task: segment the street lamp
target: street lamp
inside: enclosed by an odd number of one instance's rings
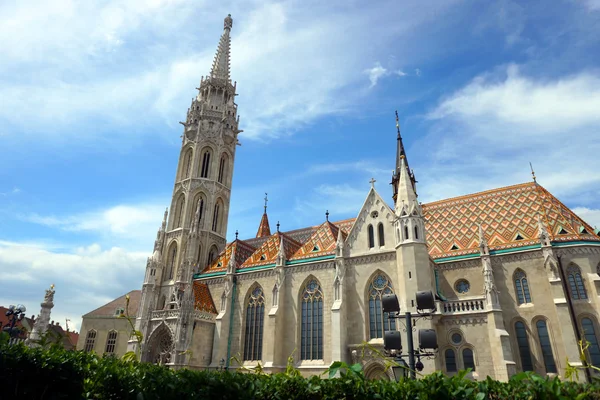
[[[397,382],[401,380],[406,378],[408,374],[408,366],[406,362],[403,358],[399,358],[396,360],[396,364],[391,367],[394,375],[394,377]]]
[[[8,308],[8,310],[5,315],[9,318],[9,325],[4,327],[3,330],[8,333],[10,338],[17,336],[20,329],[15,327],[16,322],[20,321],[24,318],[26,310],[25,306],[21,304],[16,305],[18,306],[10,305]]]
[[[431,318],[433,314],[436,311],[434,293],[430,291],[421,291],[416,293],[417,313],[415,316],[410,312],[404,312],[407,336],[407,352],[406,356],[410,362],[408,366],[410,373],[410,377],[416,380],[416,371],[422,371],[424,367],[420,357],[432,357],[436,355],[433,351],[438,350],[437,338],[435,330],[431,329],[418,329],[419,346],[418,351],[414,349],[413,337],[412,333],[413,325],[413,319],[426,318]],[[400,364],[402,369],[406,370],[406,362],[403,360],[401,339],[399,331],[386,331],[384,334],[384,349],[396,355],[396,362]],[[394,294],[387,294],[382,297],[382,306],[384,313],[388,313],[388,318],[400,318],[400,308],[397,296]],[[395,380],[400,379],[399,371],[394,370]]]

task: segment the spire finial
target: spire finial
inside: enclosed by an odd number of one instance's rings
[[[236,230],[235,235],[235,240],[238,240],[238,230]]]
[[[370,183],[372,188],[374,188],[374,185],[376,181],[374,178],[370,178],[372,179],[368,182]]]
[[[326,218],[326,221],[329,221],[329,218],[328,220],[329,216],[329,212],[327,209],[325,214]]]
[[[535,173],[531,162],[529,162],[532,176],[534,182],[537,183]]]
[[[280,232],[280,223],[278,220],[276,227],[277,225],[277,232]]]
[[[268,195],[265,191],[265,195],[264,202],[265,200],[264,208],[264,212],[266,215],[267,205],[268,199]]]
[[[224,20],[224,30],[221,37],[213,63],[210,75],[210,78],[220,79],[229,82],[230,80],[230,32],[232,27],[233,21],[229,14]]]
[[[399,119],[397,109],[395,112],[396,120],[396,122],[397,134],[399,140],[401,138],[400,131]]]

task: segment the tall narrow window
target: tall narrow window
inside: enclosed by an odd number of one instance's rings
[[[372,280],[369,287],[369,312],[370,334],[370,339],[378,338],[382,338],[385,331],[397,330],[396,329],[395,319],[388,318],[388,313],[384,313],[382,309],[382,296],[386,294],[394,294],[390,280],[384,274],[377,274]]]
[[[520,321],[515,323],[515,332],[517,341],[522,370],[525,371],[533,371],[533,365],[527,331],[524,323]]]
[[[418,227],[416,225],[414,228],[414,236],[415,240],[418,239],[419,239]]]
[[[196,260],[197,267],[200,267],[201,258],[202,254],[202,245],[200,244],[197,251],[198,251],[197,255]]]
[[[579,267],[575,265],[571,264],[567,269],[567,277],[571,294],[571,297],[575,300],[583,300],[587,299],[587,295]]]
[[[220,183],[224,183],[224,181],[227,171],[227,155],[223,154],[221,158],[219,166],[218,181]]]
[[[185,203],[185,195],[181,194],[177,202],[176,208],[175,223],[175,228],[177,228],[182,227],[183,221],[183,215]]]
[[[262,288],[256,287],[252,292],[247,305],[246,314],[245,340],[244,355],[244,360],[261,360],[262,356],[263,332],[264,314],[265,300],[263,294]]]
[[[379,245],[380,247],[385,245],[384,231],[384,227],[382,223],[379,223],[378,226],[378,233]]]
[[[218,202],[215,206],[213,216],[212,230],[216,232],[218,227],[219,210],[219,206]]]
[[[175,265],[176,261],[177,253],[177,247],[176,243],[173,243],[169,256],[167,267],[167,271],[166,278],[167,280],[173,279]]]
[[[448,372],[456,372],[457,370],[456,355],[454,350],[452,349],[447,349],[444,354],[445,358],[446,370]]]
[[[590,318],[582,318],[582,326],[584,334],[585,340],[589,343],[589,347],[587,348],[590,364],[596,367],[600,367],[600,348],[598,338],[596,334],[593,322]]]
[[[201,177],[204,178],[209,178],[210,160],[211,155],[209,150],[206,150],[203,154],[202,158]]]
[[[217,255],[217,251],[215,247],[214,247],[209,251],[208,258],[208,265],[210,266],[215,259]]]
[[[527,279],[526,275],[522,270],[518,269],[514,274],[515,287],[518,303],[519,304],[531,303],[531,298]]]
[[[193,160],[193,156],[192,149],[188,149],[186,153],[184,158],[183,169],[183,179],[189,178],[190,176],[192,160]]]
[[[89,352],[93,350],[94,348],[96,338],[96,334],[97,334],[95,330],[89,330],[86,336],[86,340],[85,344],[84,351]]]
[[[306,284],[302,297],[301,322],[301,360],[319,360],[323,359],[323,294],[319,284],[314,278]]]
[[[368,226],[368,242],[369,248],[373,248],[375,246],[374,235],[374,230],[372,225],[370,223]]]
[[[115,351],[117,336],[118,332],[113,330],[108,333],[105,351],[105,353],[109,354],[113,354]]]
[[[409,230],[408,226],[405,226],[404,229],[404,240],[408,240],[409,238]]]
[[[465,370],[469,368],[473,371],[475,371],[475,366],[474,357],[472,349],[468,348],[464,348],[462,352],[463,362]]]
[[[198,225],[200,228],[201,230],[202,226],[201,224],[204,208],[204,199],[202,198],[201,197],[198,203],[197,203],[199,208],[198,219]]]
[[[554,359],[548,330],[547,325],[545,320],[539,320],[536,324],[540,346],[541,347],[546,373],[556,373],[557,370]]]

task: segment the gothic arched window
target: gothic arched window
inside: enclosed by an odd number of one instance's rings
[[[569,284],[569,288],[571,293],[571,297],[575,300],[583,300],[587,299],[587,295],[585,287],[583,281],[580,269],[575,264],[570,264],[567,269],[567,279]]]
[[[320,285],[316,279],[311,279],[306,285],[303,292],[301,302],[302,302],[301,319],[301,360],[319,360],[323,359],[323,294]]]
[[[466,348],[462,350],[462,354],[464,369],[468,369],[469,368],[473,371],[475,371],[475,364],[474,359],[473,350],[469,348]]]
[[[202,158],[201,175],[200,173],[201,178],[207,178],[209,177],[210,163],[211,154],[209,150],[205,150],[202,156]]]
[[[207,263],[209,267],[215,259],[217,255],[217,249],[214,245],[210,250],[208,256]]]
[[[518,303],[519,304],[531,303],[531,298],[527,279],[526,274],[521,270],[519,269],[515,271],[514,276],[515,289],[517,297]]]
[[[107,340],[105,349],[105,353],[109,354],[113,354],[115,351],[118,332],[113,330],[112,330],[108,333]]]
[[[409,238],[409,230],[408,226],[405,226],[404,229],[404,240],[408,240]]]
[[[221,204],[217,203],[214,208],[213,219],[212,226],[212,230],[216,232],[218,228],[219,224],[219,211],[220,205]]]
[[[264,315],[265,301],[262,289],[261,287],[256,287],[252,292],[247,304],[246,313],[245,339],[244,354],[244,360],[261,360],[262,356],[263,333]]]
[[[388,313],[384,313],[382,307],[382,296],[386,294],[394,294],[390,280],[383,274],[379,273],[370,281],[368,297],[369,305],[370,339],[379,338],[383,338],[384,331],[392,331],[396,329],[395,319],[388,318]]]
[[[191,168],[193,157],[193,153],[191,148],[186,151],[186,152],[184,157],[182,178],[185,179],[190,177]]]
[[[168,255],[167,266],[167,272],[166,276],[165,276],[167,280],[173,279],[175,264],[176,264],[177,250],[177,244],[173,243],[171,247],[171,249]]]
[[[449,372],[456,372],[457,370],[456,355],[454,350],[452,349],[447,349],[444,354],[445,359],[446,371]]]
[[[556,365],[554,359],[548,330],[546,321],[542,320],[538,320],[536,324],[537,331],[545,368],[547,373],[556,373],[557,371]]]
[[[86,336],[86,340],[85,344],[84,351],[89,352],[93,350],[94,348],[97,332],[94,330],[89,330]]]
[[[227,171],[227,164],[228,158],[226,154],[223,154],[220,161],[219,167],[218,178],[218,182],[220,183],[224,183]]]
[[[177,202],[176,207],[175,220],[175,224],[174,228],[177,228],[182,227],[183,221],[183,215],[185,203],[185,195],[181,194]]]
[[[524,323],[520,321],[515,323],[515,333],[517,341],[522,370],[525,371],[533,371],[533,365],[530,347],[526,328]]]
[[[373,248],[375,245],[374,234],[374,230],[372,225],[370,223],[368,226],[368,242],[369,248]]]
[[[582,326],[585,340],[590,344],[587,350],[590,362],[590,364],[596,367],[600,367],[600,347],[598,338],[596,334],[593,321],[589,318],[583,318],[581,322],[582,322]]]
[[[414,228],[414,237],[415,239],[419,239],[418,227],[416,225]]]
[[[382,223],[379,223],[378,226],[378,232],[379,246],[384,246],[385,244],[384,231],[384,227]]]

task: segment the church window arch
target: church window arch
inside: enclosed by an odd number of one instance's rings
[[[203,178],[209,178],[210,169],[211,157],[211,153],[210,149],[204,149],[202,153],[202,160],[200,173],[200,177]]]
[[[469,368],[473,371],[475,371],[475,365],[474,354],[472,349],[467,347],[462,350],[462,357],[464,369],[469,369]]]
[[[373,248],[375,246],[374,233],[374,229],[372,225],[370,223],[368,226],[368,244],[369,248]]]
[[[166,273],[164,278],[167,280],[173,279],[175,266],[176,266],[177,252],[177,242],[173,242],[168,252],[167,267]]]
[[[391,281],[387,276],[380,272],[377,272],[369,282],[367,299],[368,297],[369,319],[369,339],[383,338],[384,332],[396,330],[396,320],[388,318],[388,313],[383,313],[382,302],[382,296],[388,294],[392,294],[394,293]]]
[[[107,340],[105,349],[105,353],[110,354],[114,354],[116,346],[117,339],[118,333],[116,330],[110,330],[107,336]]]
[[[193,224],[196,213],[199,207],[198,224],[198,229],[202,229],[203,225],[202,223],[206,208],[207,203],[205,195],[202,193],[200,193],[195,196],[192,209],[190,210],[191,214],[190,220],[192,221],[191,225]]]
[[[405,225],[404,228],[404,240],[408,240],[409,238],[409,230],[408,226]]]
[[[528,303],[532,303],[527,277],[524,271],[520,269],[517,269],[514,274],[513,277],[517,299],[519,305]]]
[[[96,330],[91,329],[87,332],[85,344],[84,351],[87,352],[93,351],[97,334]]]
[[[219,233],[220,233],[221,223],[223,208],[223,203],[221,199],[218,199],[214,207],[213,213],[212,230],[213,231]]]
[[[534,371],[532,357],[528,336],[527,329],[524,322],[520,321],[517,321],[514,326],[515,332],[515,336],[517,341],[517,345],[520,359],[522,371]]]
[[[567,279],[569,286],[571,297],[575,300],[587,300],[587,294],[581,273],[580,269],[576,264],[571,263],[567,268]]]
[[[217,247],[213,245],[210,250],[208,255],[207,262],[207,263],[209,267],[216,258],[218,254],[218,252]]]
[[[415,240],[419,239],[419,231],[417,226],[415,226],[414,229],[414,239],[417,239]]]
[[[456,372],[457,370],[456,354],[454,350],[455,349],[447,348],[444,353],[444,357],[446,369],[447,372]]]
[[[265,300],[262,288],[258,285],[253,288],[247,301],[245,327],[244,350],[244,361],[253,360],[261,360],[262,356],[263,335],[264,317]]]
[[[585,340],[589,343],[587,350],[589,363],[596,367],[600,367],[600,346],[599,341],[595,327],[594,321],[589,317],[585,317],[581,319],[582,332],[583,331]]]
[[[228,155],[224,152],[221,157],[219,165],[218,178],[218,182],[224,184],[226,184],[226,182],[228,170],[227,171],[228,165]]]
[[[185,196],[182,192],[178,198],[176,203],[174,223],[174,228],[178,228],[182,227],[183,221],[184,212],[185,204]]]
[[[380,222],[378,225],[378,235],[379,245],[380,247],[385,246],[384,228],[383,223]]]
[[[545,319],[540,319],[535,323],[540,347],[546,371],[546,373],[556,373],[557,369],[553,354],[548,327]]]
[[[323,359],[323,294],[319,283],[316,279],[311,277],[304,287],[301,297],[301,360],[319,360]]]
[[[182,179],[186,179],[190,177],[192,165],[193,157],[193,151],[190,147],[185,153],[183,160],[182,170],[182,174],[181,175]]]

